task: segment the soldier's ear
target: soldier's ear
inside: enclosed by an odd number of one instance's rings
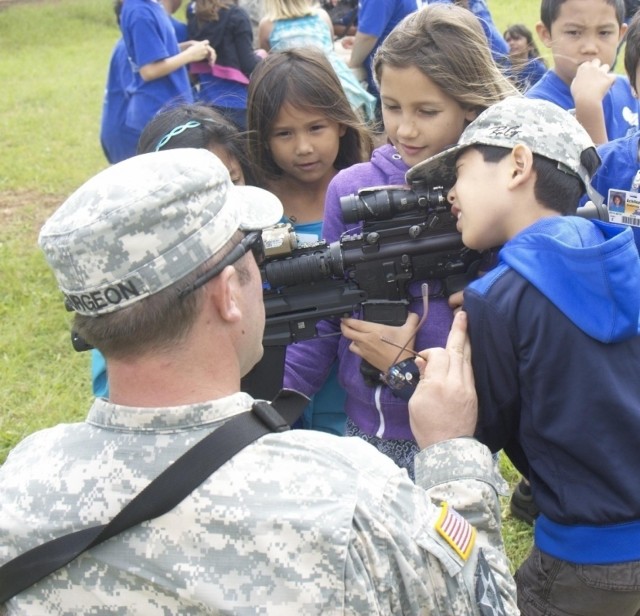
[[[216,277],[205,286],[206,292],[206,301],[211,302],[218,314],[220,319],[229,323],[238,321],[242,319],[242,312],[240,308],[239,296],[242,286],[238,272],[234,266],[228,266]]]

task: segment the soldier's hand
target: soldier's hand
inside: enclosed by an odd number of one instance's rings
[[[419,353],[426,359],[417,358],[416,362],[421,374],[419,383],[409,402],[410,425],[417,443],[421,449],[438,442],[458,437],[473,436],[477,421],[477,399],[471,362],[471,349],[467,331],[467,314],[461,310],[455,316],[445,349],[439,348],[428,349]]]

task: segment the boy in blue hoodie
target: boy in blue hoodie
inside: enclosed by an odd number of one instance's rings
[[[523,614],[598,614],[635,615],[640,609],[640,493],[636,474],[640,459],[640,381],[636,376],[640,360],[640,260],[631,228],[572,216],[582,192],[593,193],[589,180],[599,162],[595,147],[583,127],[567,112],[547,101],[510,98],[487,109],[465,129],[457,145],[413,167],[407,174],[410,181],[434,177],[448,179],[453,186],[447,195],[466,246],[480,250],[502,245],[497,267],[470,285],[463,293],[473,351],[472,359],[480,405],[477,436],[495,452],[503,449],[521,473],[530,480],[535,502],[541,512],[535,524],[535,546],[517,573],[518,602]]]

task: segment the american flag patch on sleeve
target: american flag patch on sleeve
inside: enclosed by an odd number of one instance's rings
[[[435,526],[438,532],[465,562],[468,559],[474,545],[477,531],[469,522],[445,502],[442,502],[440,515]]]

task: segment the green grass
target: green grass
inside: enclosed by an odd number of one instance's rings
[[[119,36],[110,0],[49,0],[39,3],[10,7],[0,12],[0,156],[0,317],[2,324],[0,344],[0,463],[17,442],[36,429],[83,418],[90,401],[89,356],[73,352],[69,342],[69,316],[63,309],[61,296],[36,244],[38,230],[47,215],[74,189],[107,165],[97,140],[103,92],[111,49]],[[500,32],[512,23],[523,22],[533,30],[538,17],[539,0],[488,0]],[[504,533],[508,553],[515,568],[531,547],[531,528],[505,516]],[[502,471],[513,484],[517,475],[503,456]]]
[[[2,88],[0,99],[0,190],[34,190],[47,193],[64,193],[76,187],[105,164],[98,138],[97,128],[111,47],[119,35],[111,3],[107,0],[63,0],[19,6],[13,6],[0,13],[0,83],[12,85]]]
[[[540,0],[523,0],[516,2],[511,2],[503,0],[487,0],[488,5],[495,23],[500,33],[504,32],[508,26],[520,23],[525,25],[532,31],[541,55],[550,63],[551,59],[549,51],[540,41],[535,30],[535,26],[540,18]]]
[[[4,460],[9,449],[28,434],[43,427],[79,419],[85,414],[90,398],[88,355],[74,354],[69,343],[69,316],[63,308],[61,296],[36,244],[37,233],[46,216],[75,188],[106,165],[98,140],[98,127],[107,68],[112,46],[119,35],[111,3],[107,0],[64,0],[10,7],[0,12],[0,82],[4,84],[0,96],[0,263],[0,317],[3,324],[0,344],[0,463]]]
[[[42,427],[79,419],[85,414],[90,397],[88,357],[73,353],[69,341],[69,318],[62,305],[61,296],[35,245],[36,234],[43,216],[42,201],[32,203],[22,202],[19,212],[14,212],[2,229],[0,236],[0,260],[3,264],[0,305],[0,319],[4,325],[0,344],[0,371],[2,383],[0,387],[0,461],[4,460],[9,448],[29,433]]]

